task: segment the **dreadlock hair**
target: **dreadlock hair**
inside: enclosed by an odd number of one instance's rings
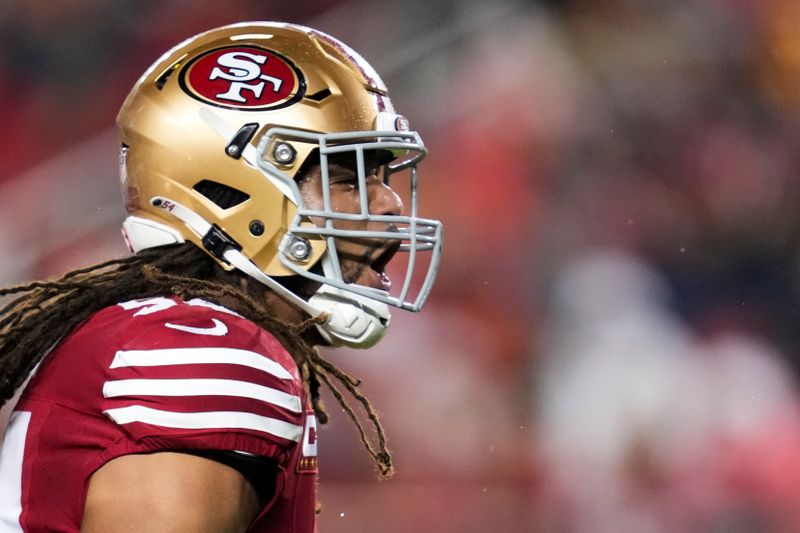
[[[190,242],[144,250],[135,255],[98,264],[71,272],[56,280],[38,281],[0,289],[0,297],[17,296],[0,309],[0,406],[8,401],[23,384],[33,369],[50,350],[74,328],[94,313],[108,306],[132,299],[172,295],[185,299],[200,298],[232,308],[274,335],[292,355],[299,367],[316,415],[322,425],[329,420],[321,400],[320,389],[321,382],[325,383],[356,426],[362,443],[375,463],[382,478],[391,477],[394,471],[383,428],[371,403],[358,389],[360,382],[323,358],[303,334],[317,322],[314,318],[297,325],[285,323],[275,318],[259,296],[268,289],[252,282],[242,289],[241,274],[225,271],[208,255]],[[344,397],[339,385],[343,386],[363,407],[376,433],[377,445],[372,443],[356,412]]]

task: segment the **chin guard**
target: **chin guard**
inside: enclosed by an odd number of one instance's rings
[[[364,349],[372,347],[384,337],[390,322],[390,313],[387,305],[383,303],[352,292],[346,291],[327,285],[322,285],[309,300],[309,305],[329,315],[328,321],[316,327],[324,338],[331,346],[346,346],[351,348]]]

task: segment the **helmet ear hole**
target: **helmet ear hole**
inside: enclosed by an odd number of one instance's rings
[[[251,197],[248,194],[227,185],[210,180],[202,180],[194,185],[193,189],[202,195],[222,209],[228,209],[245,202]]]

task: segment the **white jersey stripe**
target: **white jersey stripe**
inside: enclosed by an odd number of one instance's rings
[[[106,398],[125,396],[135,397],[140,396],[164,396],[175,397],[198,396],[230,396],[255,399],[287,409],[297,413],[302,412],[302,402],[299,396],[293,395],[268,387],[244,381],[221,379],[130,379],[109,381],[104,384],[103,393]]]
[[[302,438],[303,426],[293,424],[283,421],[250,413],[231,411],[196,412],[186,413],[158,410],[139,405],[133,405],[128,407],[109,409],[103,412],[117,423],[121,425],[138,422],[164,427],[183,429],[244,429],[257,431],[297,442]]]
[[[21,411],[12,413],[0,449],[0,531],[7,533],[22,532],[23,530],[20,524],[20,518],[22,511],[22,469],[27,431],[31,416],[31,412]]]
[[[141,350],[117,351],[109,368],[148,366],[185,365],[192,364],[232,364],[245,366],[263,371],[281,379],[290,380],[295,379],[286,369],[276,362],[260,354],[246,350],[221,347],[199,347],[197,348],[181,348]]]

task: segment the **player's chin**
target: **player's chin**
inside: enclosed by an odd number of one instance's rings
[[[358,275],[353,277],[352,283],[362,286],[376,289],[388,292],[391,288],[391,281],[388,277],[385,272],[375,270],[369,266],[364,265],[358,270]]]

